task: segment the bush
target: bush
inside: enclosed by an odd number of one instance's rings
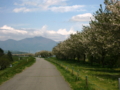
[[[10,51],[8,51],[7,55],[10,61],[12,62],[13,60],[12,55]]]
[[[4,56],[4,51],[0,48],[0,58],[3,54]]]
[[[12,64],[13,60],[12,55],[10,51],[8,51],[7,55],[5,55],[3,50],[0,48],[0,68],[1,70],[6,68],[6,67],[10,65],[11,62]]]
[[[1,70],[6,68],[6,67],[10,65],[10,59],[9,61],[8,56],[4,55],[5,56],[0,57],[0,68]]]

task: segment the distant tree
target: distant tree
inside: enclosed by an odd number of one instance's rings
[[[1,70],[6,68],[6,67],[10,65],[10,60],[9,60],[7,55],[4,55],[0,57],[0,68]]]
[[[7,55],[9,60],[12,62],[13,60],[12,55],[10,51],[8,51]]]
[[[0,56],[4,55],[4,51],[0,48]]]
[[[37,52],[36,51],[35,56],[40,56],[44,58],[50,57],[53,56],[52,52],[43,50],[44,51]]]
[[[7,55],[3,53],[5,52],[0,48],[0,68],[1,70],[6,68],[11,64],[9,63],[13,62],[13,60],[12,55],[10,51],[8,51]]]

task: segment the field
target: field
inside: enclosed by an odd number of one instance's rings
[[[7,67],[6,69],[2,70],[0,70],[0,84],[1,84],[6,81],[13,77],[15,74],[19,73],[27,67],[31,66],[35,61],[35,58],[33,57],[22,57],[20,58],[16,56],[13,57],[14,61],[12,64],[12,67]]]
[[[109,68],[102,68],[96,65],[92,66],[89,65],[89,63],[76,62],[71,60],[72,61],[68,60],[70,61],[63,60],[59,60],[55,58],[47,58],[45,59],[55,64],[60,71],[65,78],[67,82],[68,81],[73,89],[74,90],[118,90],[118,78],[120,78],[120,68],[111,69]],[[86,79],[87,77],[87,81]]]

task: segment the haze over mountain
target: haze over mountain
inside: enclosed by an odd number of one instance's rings
[[[5,41],[0,41],[0,48],[2,48],[4,50],[21,51],[28,52],[33,52],[31,53],[37,52],[43,50],[51,51],[53,47],[58,43],[50,39],[42,37],[35,37],[33,38],[26,38],[18,41],[11,39],[9,39]]]

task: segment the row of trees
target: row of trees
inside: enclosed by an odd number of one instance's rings
[[[57,58],[71,60],[69,59],[76,60],[76,58],[79,62],[80,60],[85,62],[87,58],[91,64],[96,63],[103,66],[103,67],[105,66],[114,67],[119,66],[120,62],[120,1],[116,0],[106,0],[104,1],[105,7],[103,8],[101,4],[100,7],[98,11],[97,11],[93,14],[94,20],[91,20],[89,24],[89,26],[83,26],[83,28],[82,32],[78,32],[75,34],[70,35],[70,37],[66,40],[62,42],[61,42],[56,46],[53,48],[53,52],[56,56]]]
[[[4,69],[12,63],[13,61],[12,55],[10,51],[9,50],[7,54],[4,54],[4,52],[0,47],[0,69]]]
[[[46,58],[49,57],[53,56],[52,52],[48,51],[43,51],[45,50],[38,52],[35,53],[35,56],[40,57]]]

